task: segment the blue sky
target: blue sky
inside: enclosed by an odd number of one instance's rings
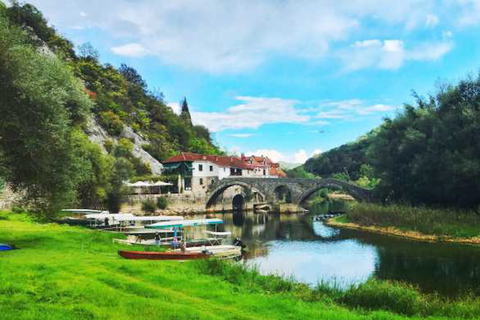
[[[328,150],[355,139],[379,125],[384,117],[394,115],[404,103],[412,103],[412,89],[423,95],[435,92],[436,85],[445,82],[455,82],[468,75],[477,73],[480,65],[480,0],[438,1],[404,0],[335,1],[279,0],[250,1],[216,0],[179,1],[175,0],[104,0],[100,2],[91,0],[31,0],[58,30],[78,45],[89,42],[98,49],[102,61],[118,66],[123,62],[137,69],[147,81],[150,88],[159,88],[174,110],[185,95],[188,99],[194,123],[206,125],[212,132],[218,144],[228,151],[269,155],[275,160],[302,162],[315,153]]]

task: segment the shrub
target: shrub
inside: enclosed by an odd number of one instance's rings
[[[12,211],[15,213],[21,213],[25,212],[25,209],[23,207],[16,205],[14,207],[13,205]]]
[[[414,315],[422,313],[426,304],[420,292],[415,288],[409,284],[386,281],[380,281],[371,279],[367,282],[351,288],[345,292],[343,297],[339,300],[350,307],[360,307],[364,309],[373,310],[381,309],[391,311],[399,314]]]
[[[147,213],[154,213],[157,207],[154,201],[150,199],[146,199],[148,200],[143,201],[142,206],[142,210],[146,212]]]
[[[123,123],[118,115],[114,113],[115,112],[108,110],[110,111],[104,111],[99,113],[100,122],[105,129],[111,134],[115,136],[116,136],[120,135],[123,131]]]
[[[166,209],[168,205],[168,201],[166,197],[161,197],[157,198],[157,207],[162,210]]]

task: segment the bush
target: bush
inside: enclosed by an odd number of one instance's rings
[[[12,211],[12,212],[17,213],[21,213],[25,212],[25,209],[23,207],[17,205],[13,206]]]
[[[414,315],[422,313],[423,309],[426,304],[420,292],[415,288],[408,284],[385,281],[380,281],[372,279],[365,283],[361,284],[346,291],[340,301],[347,305],[355,308],[360,307],[364,309],[373,310],[381,309],[391,311],[399,314]]]
[[[112,111],[108,110],[110,111],[104,111],[99,113],[100,122],[105,129],[112,135],[116,136],[120,135],[123,131],[124,126],[119,116]]]
[[[166,209],[168,205],[168,201],[166,197],[161,197],[157,198],[157,207],[162,210]]]
[[[157,207],[157,206],[153,200],[149,199],[146,199],[142,204],[142,210],[146,212],[147,213],[154,213]]]

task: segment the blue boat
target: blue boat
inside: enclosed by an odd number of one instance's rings
[[[7,251],[15,249],[13,246],[6,244],[0,244],[0,251]]]

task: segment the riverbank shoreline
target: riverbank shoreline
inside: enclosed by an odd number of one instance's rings
[[[285,278],[275,275],[262,275],[257,269],[241,264],[213,259],[180,263],[171,261],[129,260],[119,257],[116,251],[126,247],[111,241],[120,235],[79,227],[35,222],[27,215],[22,213],[0,212],[0,239],[15,246],[19,249],[0,254],[0,311],[3,319],[98,319],[177,319],[181,320],[198,319],[315,319],[361,320],[378,319],[392,320],[409,319],[474,319],[480,311],[480,300],[466,295],[453,300],[423,293],[411,285],[405,283],[372,279],[360,285],[344,290],[326,283],[320,283],[314,288],[290,278]]]
[[[341,218],[346,216],[343,215],[342,216],[329,219],[325,221],[325,225],[329,226],[362,231],[397,237],[416,241],[436,243],[451,243],[467,245],[480,246],[480,237],[471,237],[469,238],[463,237],[441,236],[424,234],[416,231],[407,231],[401,230],[395,227],[366,226],[355,223],[337,221]]]

